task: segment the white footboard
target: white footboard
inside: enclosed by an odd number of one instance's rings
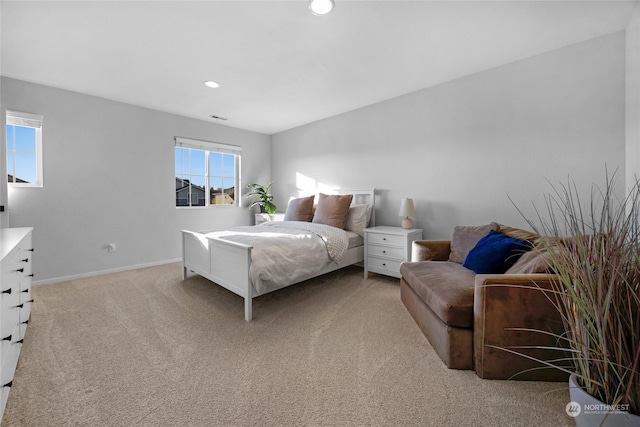
[[[190,231],[183,230],[183,279],[185,279],[189,270],[194,272],[210,280],[244,298],[245,302],[245,320],[249,322],[252,318],[252,298],[255,296],[249,275],[249,271],[251,263],[251,246],[216,238],[207,238],[204,234]]]

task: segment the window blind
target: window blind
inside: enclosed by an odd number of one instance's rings
[[[175,137],[175,145],[180,147],[196,149],[215,152],[220,152],[229,154],[240,155],[243,147],[238,146],[213,142],[192,139],[180,137]]]
[[[6,125],[14,125],[26,127],[30,127],[39,129],[43,127],[42,126],[43,116],[35,114],[14,111],[6,110]]]

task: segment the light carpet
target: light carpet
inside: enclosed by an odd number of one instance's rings
[[[7,426],[491,426],[573,426],[564,409],[569,400],[567,384],[553,383],[481,380],[471,371],[447,370],[400,301],[398,279],[373,274],[365,281],[361,267],[350,267],[254,299],[254,321],[244,322],[243,299],[197,275],[182,281],[180,264],[166,265],[35,287],[32,313],[2,425]]]

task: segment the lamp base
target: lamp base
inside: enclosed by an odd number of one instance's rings
[[[401,224],[402,228],[407,229],[412,229],[413,227],[413,220],[408,217],[404,217],[406,218],[402,219]]]

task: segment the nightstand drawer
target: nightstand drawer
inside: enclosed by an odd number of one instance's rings
[[[391,272],[398,273],[400,268],[401,261],[397,261],[372,257],[367,258],[368,268],[371,269],[376,269],[387,270]]]
[[[374,256],[397,260],[402,261],[404,256],[404,249],[399,247],[379,246],[372,245],[368,247],[368,254]]]
[[[387,245],[391,245],[401,247],[405,244],[406,240],[406,236],[388,234],[378,233],[367,233],[367,243],[374,244]]]

